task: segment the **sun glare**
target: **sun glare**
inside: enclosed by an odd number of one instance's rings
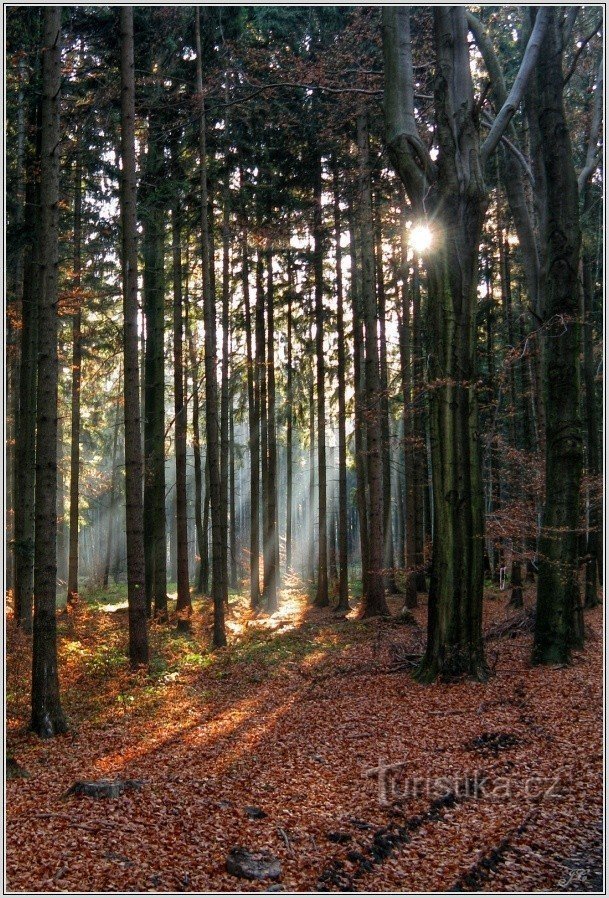
[[[424,224],[420,224],[412,227],[409,234],[409,242],[413,250],[417,253],[423,253],[429,249],[432,243],[433,235],[429,226]]]

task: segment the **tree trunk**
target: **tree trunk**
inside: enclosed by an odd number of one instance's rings
[[[221,389],[220,438],[221,516],[222,520],[222,567],[225,572],[223,586],[225,603],[228,603],[228,501],[229,479],[229,329],[230,261],[230,229],[229,225],[230,207],[230,195],[227,179],[223,191],[222,252],[222,344]]]
[[[264,578],[268,609],[272,613],[278,609],[278,585],[279,565],[278,542],[277,501],[277,455],[275,405],[274,330],[274,302],[273,259],[272,248],[267,250],[267,273],[268,277],[267,302],[267,378],[268,407],[267,430],[268,473],[267,507],[267,530],[264,543],[268,543],[268,571],[265,566]]]
[[[202,579],[205,542],[202,515],[203,476],[202,469],[200,439],[200,418],[199,397],[200,393],[199,372],[196,346],[190,323],[188,289],[188,277],[186,281],[185,304],[186,330],[188,343],[190,367],[192,383],[192,421],[193,443],[193,457],[195,488],[194,504],[195,518],[196,544],[199,557],[199,565],[196,581],[198,594],[203,593],[203,584]],[[186,268],[188,274],[188,258]]]
[[[434,240],[426,256],[428,299],[430,436],[433,485],[433,557],[429,604],[427,649],[416,676],[422,681],[468,675],[478,678],[486,677],[482,637],[482,609],[484,530],[482,481],[478,440],[475,352],[478,251],[486,199],[481,167],[479,138],[470,67],[465,10],[459,7],[434,7],[434,41],[437,70],[434,92],[438,145],[437,163],[432,163],[416,131],[409,14],[406,8],[387,7],[384,12],[384,46],[386,65],[388,140],[390,154],[418,216],[430,209]],[[423,164],[419,166],[414,157],[419,154]]]
[[[259,482],[260,460],[260,426],[258,396],[258,367],[254,362],[252,344],[252,328],[249,283],[249,257],[247,243],[247,230],[244,223],[242,237],[242,282],[245,312],[247,369],[248,412],[250,460],[250,605],[252,609],[257,609],[260,603],[259,550]]]
[[[164,244],[165,210],[160,193],[165,178],[164,149],[160,124],[152,113],[149,118],[149,129],[145,177],[146,195],[142,203],[143,234],[142,253],[144,264],[143,280],[146,327],[145,362],[145,417],[144,438],[145,448],[144,471],[144,535],[146,566],[146,586],[148,613],[160,620],[167,620],[167,601],[165,477],[164,365]]]
[[[28,633],[32,627],[33,592],[35,473],[38,318],[38,296],[41,283],[40,260],[40,188],[37,176],[40,163],[40,102],[36,101],[31,108],[31,126],[36,136],[27,152],[24,222],[24,229],[27,241],[24,250],[24,279],[22,299],[22,324],[20,338],[19,411],[16,435],[15,519],[14,612],[18,624]]]
[[[217,371],[216,330],[216,318],[210,276],[207,173],[206,129],[205,110],[202,82],[202,61],[199,8],[196,7],[197,92],[200,99],[200,117],[199,138],[202,250],[205,336],[205,374],[207,453],[210,483],[210,506],[212,522],[212,593],[214,608],[213,646],[217,648],[226,645],[226,637],[224,621],[224,604],[226,573],[223,561],[227,555],[222,549],[223,530],[222,521],[219,445]]]
[[[176,509],[176,565],[177,593],[176,612],[178,620],[178,631],[189,632],[192,609],[189,585],[186,470],[187,438],[187,410],[184,394],[183,327],[182,276],[181,235],[180,223],[181,215],[180,204],[176,200],[172,212],[173,291],[174,295],[173,314],[174,403],[175,423]],[[175,154],[174,161],[177,165],[177,148],[172,148]]]
[[[346,437],[346,363],[342,268],[341,227],[338,164],[334,168],[334,216],[336,271],[338,365],[337,369],[338,389],[338,564],[339,570],[337,611],[344,612],[349,611],[348,574],[347,507]]]
[[[78,550],[79,504],[80,442],[80,398],[82,371],[82,336],[81,331],[82,309],[81,281],[82,203],[82,169],[81,154],[84,148],[78,145],[75,168],[74,229],[74,261],[73,300],[76,304],[72,325],[72,393],[71,416],[70,493],[69,526],[69,551],[67,597],[68,604],[78,599]]]
[[[263,278],[264,274],[263,255],[259,248],[257,256],[256,273],[256,353],[257,389],[260,431],[261,488],[260,499],[260,509],[262,521],[263,583],[261,592],[264,603],[268,605],[268,592],[269,552],[270,548],[268,540],[268,503],[269,487],[268,464],[268,415],[267,392],[266,348],[265,337],[265,298]]]
[[[357,120],[357,140],[359,171],[359,195],[362,271],[361,275],[362,295],[361,303],[365,336],[365,410],[367,446],[369,553],[366,591],[363,597],[362,617],[389,614],[384,594],[383,567],[383,495],[381,445],[381,422],[379,360],[377,337],[377,309],[374,276],[374,244],[370,174],[368,121],[365,115],[359,114]]]
[[[363,336],[361,306],[361,267],[359,263],[359,254],[356,241],[356,229],[351,201],[349,207],[350,252],[351,260],[351,292],[353,327],[354,391],[355,418],[354,423],[354,432],[356,475],[356,491],[360,536],[360,549],[362,572],[362,595],[366,595],[367,591],[369,565],[369,544],[367,498],[367,462],[364,405]]]
[[[583,342],[585,397],[587,468],[592,481],[589,509],[589,518],[586,555],[590,558],[586,566],[586,584],[585,607],[593,607],[600,602],[597,585],[598,579],[603,584],[603,537],[602,492],[599,484],[602,467],[602,457],[601,440],[602,427],[599,418],[594,359],[593,319],[594,307],[594,286],[592,276],[592,264],[591,251],[588,241],[584,238],[582,254],[582,277],[584,313]],[[589,185],[584,186],[583,215],[590,214],[591,199]]]
[[[322,166],[321,157],[318,153],[315,159],[314,183],[313,230],[314,245],[313,256],[315,291],[316,363],[317,441],[318,459],[318,554],[317,585],[315,603],[316,607],[327,607],[329,603],[328,587],[327,522],[326,446],[325,433],[325,380],[324,335],[323,280],[323,233],[322,210]]]
[[[294,285],[294,277],[292,257],[288,250],[287,266],[288,274],[287,307],[287,360],[286,383],[286,571],[290,573],[292,565],[292,525],[293,503],[293,387],[292,354],[293,327],[292,316],[292,308]]]
[[[123,293],[124,333],[124,416],[127,567],[129,617],[129,656],[132,669],[149,663],[146,611],[145,572],[143,530],[142,481],[142,445],[141,441],[138,344],[138,300],[135,135],[135,104],[133,8],[126,6],[120,9],[121,73],[121,149],[122,163],[121,198]]]
[[[109,500],[107,540],[105,561],[102,582],[102,587],[105,591],[108,587],[110,570],[112,561],[112,554],[114,550],[114,530],[115,504],[117,473],[117,456],[120,413],[121,371],[119,367],[118,390],[116,404],[115,418],[113,434],[111,470],[110,495]]]
[[[549,346],[545,359],[546,458],[546,492],[539,552],[540,556],[533,663],[566,663],[570,658],[571,649],[582,642],[578,576],[580,518],[579,513],[579,496],[583,458],[582,424],[580,414],[580,317],[579,274],[581,239],[577,182],[563,100],[562,50],[556,9],[552,7],[550,23],[538,64],[539,120],[546,177],[547,269],[545,296],[545,319]]]
[[[405,206],[403,201],[401,212],[402,305],[399,323],[399,333],[403,410],[404,446],[404,470],[406,485],[406,545],[405,550],[406,577],[405,606],[411,609],[417,606],[417,584],[419,560],[417,556],[417,536],[421,530],[420,517],[421,509],[417,493],[417,483],[415,477],[415,453],[414,408],[412,384],[410,300],[408,280],[407,241],[405,222]],[[413,291],[418,288],[418,261],[415,258],[413,268]]]
[[[383,566],[385,570],[384,583],[386,590],[391,594],[398,592],[395,580],[394,544],[392,514],[391,475],[391,448],[387,349],[386,326],[386,297],[383,266],[381,202],[378,198],[375,222],[375,263],[378,301],[380,382],[381,450],[383,477],[383,537],[384,545]]]
[[[58,231],[61,53],[61,7],[44,7],[44,22],[42,52],[42,77],[40,275],[36,441],[35,535],[34,552],[34,596],[31,727],[39,737],[48,738],[68,730],[60,702],[56,639],[57,457],[58,340]]]

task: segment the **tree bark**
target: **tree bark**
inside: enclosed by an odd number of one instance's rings
[[[533,663],[565,663],[569,661],[572,648],[582,642],[578,576],[580,518],[579,513],[579,496],[583,459],[583,438],[580,411],[580,315],[579,272],[581,241],[578,188],[563,100],[562,52],[556,8],[551,8],[551,18],[537,69],[539,100],[539,124],[546,177],[547,265],[545,321],[549,346],[545,358],[546,456],[546,492],[539,551],[540,556]]]
[[[278,609],[278,583],[279,567],[277,505],[277,455],[275,403],[274,322],[274,301],[273,256],[272,247],[267,250],[267,350],[266,356],[267,372],[268,415],[267,420],[268,484],[267,498],[267,530],[264,542],[268,544],[268,553],[264,553],[268,561],[268,568],[265,567],[264,577],[268,608],[271,613]]]
[[[124,421],[127,565],[129,619],[129,656],[132,669],[149,663],[146,605],[142,491],[142,449],[140,423],[139,365],[138,352],[138,299],[136,189],[135,132],[135,102],[133,8],[126,6],[120,9],[121,85],[121,150],[122,162],[121,197],[123,296],[124,332],[123,336],[124,356]]]
[[[250,461],[250,605],[252,609],[257,609],[260,603],[259,551],[259,482],[260,460],[260,426],[258,400],[258,368],[254,362],[252,344],[252,329],[249,282],[249,258],[247,242],[247,228],[244,221],[242,235],[242,280],[245,314],[247,369],[248,410]]]
[[[362,294],[362,308],[365,337],[365,408],[367,447],[369,553],[366,591],[363,597],[362,617],[389,614],[384,594],[383,567],[383,499],[381,447],[381,422],[379,360],[377,337],[377,310],[374,275],[374,245],[370,175],[368,124],[365,114],[359,114],[357,120],[357,135],[362,272],[361,276]]]
[[[224,604],[226,573],[223,560],[226,556],[222,549],[223,530],[222,521],[219,445],[217,371],[216,330],[216,318],[210,278],[207,172],[206,128],[205,105],[202,82],[202,60],[199,7],[196,11],[196,35],[197,91],[200,103],[199,142],[200,170],[200,189],[205,337],[205,375],[207,454],[210,482],[210,505],[212,524],[212,594],[214,606],[214,619],[213,642],[215,648],[227,645],[224,621]]]
[[[428,381],[433,488],[433,558],[429,605],[427,649],[416,676],[422,681],[466,675],[482,679],[486,674],[482,638],[483,547],[483,497],[477,426],[475,314],[479,241],[487,199],[482,177],[478,129],[471,76],[465,10],[458,7],[434,8],[434,42],[437,72],[434,94],[439,155],[435,164],[431,162],[417,132],[414,118],[413,75],[408,9],[388,7],[384,11],[384,42],[388,119],[387,126],[390,155],[417,215],[431,209],[434,241],[426,257],[428,292]]]
[[[58,284],[59,244],[58,235],[61,51],[61,7],[44,7],[42,57],[42,68],[40,276],[36,440],[33,652],[32,665],[31,728],[39,737],[48,738],[68,730],[60,702],[56,635],[57,461],[58,342]]]
[[[338,357],[337,361],[338,397],[338,565],[339,571],[337,611],[345,612],[349,609],[348,564],[347,480],[346,457],[346,363],[342,263],[340,202],[338,164],[334,166],[334,217],[336,273],[337,331]]]
[[[398,592],[395,580],[394,544],[392,514],[390,417],[386,325],[386,298],[383,265],[382,229],[380,198],[377,205],[375,221],[375,261],[378,303],[379,336],[381,453],[383,477],[383,533],[384,549],[383,560],[385,589],[392,595]]]
[[[323,289],[323,233],[322,210],[322,165],[321,156],[317,154],[314,161],[313,230],[314,247],[313,252],[315,307],[316,386],[318,473],[318,552],[317,583],[315,605],[320,608],[329,606],[328,581],[327,497],[325,397],[324,324]]]
[[[351,294],[353,325],[354,393],[354,404],[355,408],[354,425],[355,458],[356,470],[356,492],[360,537],[360,551],[362,570],[362,594],[365,595],[367,591],[369,564],[369,544],[367,498],[367,464],[364,407],[363,336],[361,306],[361,268],[356,238],[356,226],[351,201],[349,207],[350,252],[351,262]]]
[[[78,599],[78,551],[79,505],[80,443],[80,399],[82,372],[82,335],[81,331],[82,311],[81,278],[82,259],[81,255],[82,233],[82,167],[81,154],[84,148],[78,145],[75,169],[74,227],[74,260],[73,301],[77,304],[72,323],[72,393],[71,416],[70,492],[69,527],[69,551],[67,597],[68,604]]]
[[[165,210],[160,194],[165,177],[164,152],[160,122],[154,113],[149,116],[149,128],[145,178],[146,195],[142,203],[143,236],[142,247],[143,263],[144,310],[146,321],[145,364],[144,489],[144,518],[146,522],[144,537],[146,564],[146,587],[148,612],[160,620],[167,620],[166,519],[165,492],[164,347],[164,248]]]
[[[172,210],[173,304],[173,333],[175,441],[176,489],[176,565],[177,593],[176,612],[178,620],[178,631],[189,632],[192,607],[189,585],[186,469],[187,435],[187,410],[184,394],[183,328],[181,229],[181,208],[177,199]],[[173,147],[174,162],[177,166],[177,148]]]
[[[24,280],[22,298],[22,324],[20,338],[19,411],[16,433],[15,524],[14,547],[15,558],[14,571],[14,608],[15,618],[22,629],[29,633],[32,628],[33,593],[35,473],[38,319],[38,297],[41,283],[40,260],[40,185],[38,176],[40,163],[40,100],[32,102],[30,113],[33,136],[27,150],[24,220],[24,229],[27,241],[24,250]]]
[[[115,421],[114,423],[113,434],[110,491],[108,515],[108,525],[106,551],[104,568],[102,582],[102,587],[104,590],[108,588],[110,571],[112,560],[112,554],[114,550],[114,527],[117,472],[117,461],[118,439],[120,415],[121,371],[119,367],[118,391],[116,402]]]

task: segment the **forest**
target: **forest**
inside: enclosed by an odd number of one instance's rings
[[[603,889],[603,212],[604,11],[602,6],[44,6],[5,6],[5,428],[6,886],[10,891],[174,892],[289,891],[592,891]]]

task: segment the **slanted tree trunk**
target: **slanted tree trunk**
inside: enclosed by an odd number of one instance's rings
[[[227,555],[222,550],[223,529],[222,521],[219,443],[216,332],[216,318],[210,278],[207,172],[206,121],[202,79],[202,60],[199,7],[196,11],[196,37],[197,87],[200,103],[199,142],[200,170],[200,189],[205,337],[205,375],[207,454],[210,484],[210,505],[212,524],[212,593],[214,608],[213,644],[215,648],[227,645],[224,621],[224,604],[226,571],[223,567],[223,560]]]
[[[384,592],[383,569],[383,496],[381,446],[381,421],[379,359],[377,336],[377,310],[374,275],[374,244],[370,174],[368,123],[365,114],[359,114],[357,120],[357,140],[359,171],[359,198],[362,270],[361,274],[362,296],[361,303],[365,336],[365,408],[367,447],[369,553],[366,591],[363,596],[362,617],[389,614]]]
[[[539,121],[546,178],[547,274],[545,289],[545,320],[549,345],[545,357],[546,463],[546,492],[539,551],[540,556],[533,663],[567,663],[572,649],[582,641],[578,576],[580,518],[579,497],[583,459],[583,437],[580,410],[580,286],[578,282],[581,244],[578,189],[563,98],[562,49],[556,8],[551,8],[551,17],[537,69],[537,83],[539,95]]]
[[[336,264],[337,328],[338,357],[337,361],[338,397],[338,566],[339,570],[337,611],[344,612],[349,610],[348,580],[347,505],[346,438],[346,363],[342,268],[341,227],[338,164],[334,168],[334,219]]]
[[[180,223],[182,210],[177,199],[172,210],[173,302],[173,349],[174,371],[175,453],[176,477],[176,565],[177,593],[176,612],[178,619],[178,631],[189,632],[192,609],[189,585],[186,466],[187,438],[187,410],[184,394],[183,327],[182,274],[181,233]],[[177,166],[177,150],[174,146],[174,161]]]
[[[126,6],[120,9],[121,85],[121,150],[122,162],[121,195],[124,343],[124,419],[127,565],[129,620],[129,656],[132,669],[148,664],[148,641],[146,605],[142,491],[142,449],[140,423],[139,365],[138,352],[138,303],[136,177],[135,144],[135,102],[133,8]]]
[[[32,665],[31,728],[39,737],[48,738],[66,731],[67,725],[60,703],[56,637],[57,461],[58,340],[58,280],[59,248],[58,231],[61,56],[61,7],[44,7],[42,57],[42,75],[40,272],[36,446],[33,649]]]
[[[78,550],[79,504],[80,442],[80,400],[82,369],[82,335],[81,331],[82,311],[81,280],[82,259],[81,254],[82,232],[82,166],[81,155],[83,148],[78,145],[75,169],[74,223],[74,259],[73,300],[76,304],[72,322],[72,392],[71,415],[70,492],[69,527],[69,551],[67,597],[68,604],[74,602],[78,596]]]

